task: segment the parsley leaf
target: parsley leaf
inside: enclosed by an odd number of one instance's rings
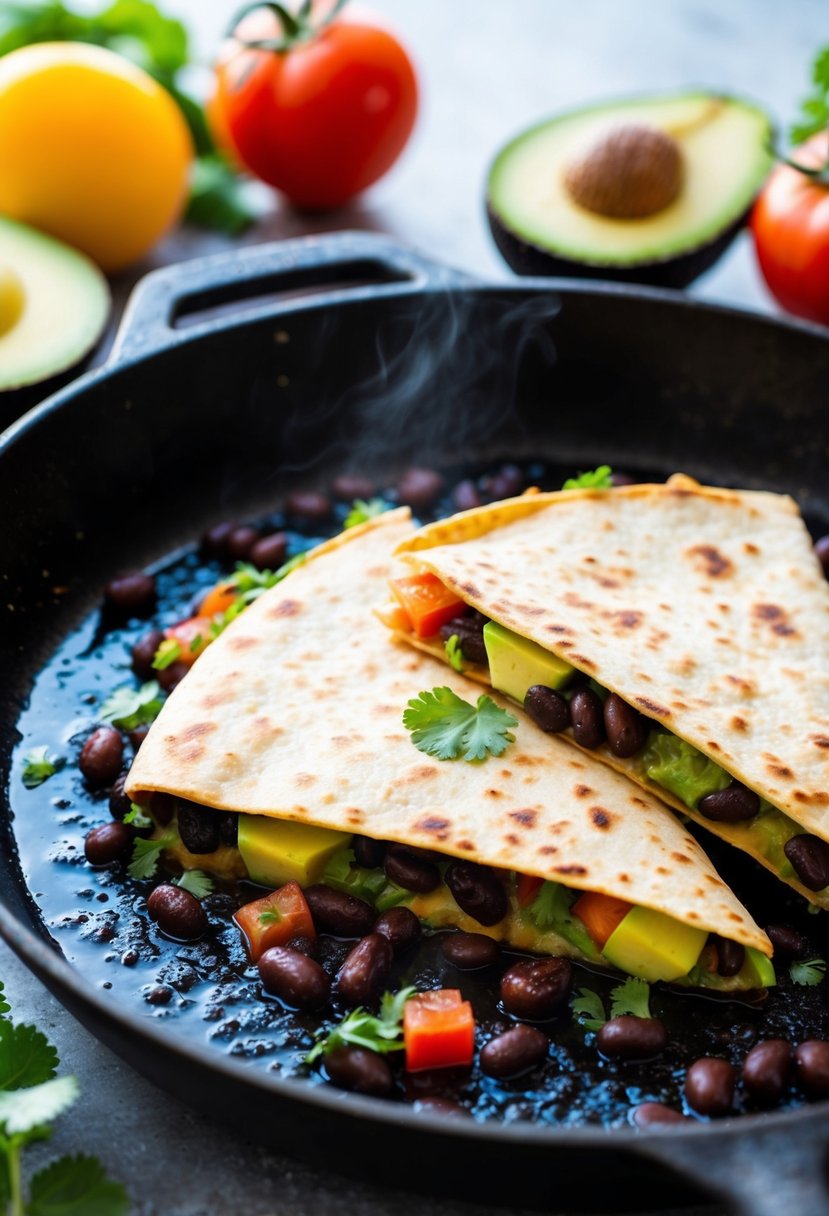
[[[25,1216],[128,1216],[130,1201],[123,1186],[107,1178],[102,1166],[96,1158],[80,1154],[65,1157],[53,1162],[33,1176],[30,1186],[30,1197]]]
[[[306,1057],[306,1063],[311,1064],[321,1056],[326,1055],[337,1047],[347,1044],[364,1047],[380,1053],[386,1053],[403,1049],[402,1032],[402,1021],[405,1004],[416,991],[415,987],[407,987],[395,994],[386,992],[381,999],[379,1016],[370,1013],[362,1007],[355,1008],[336,1026],[327,1033],[323,1033]]]
[[[612,989],[610,996],[611,1008],[611,1016],[615,1017],[628,1014],[647,1019],[652,1017],[649,1007],[650,986],[644,979],[631,977]]]
[[[3,1018],[0,1023],[0,1090],[4,1091],[36,1085],[51,1079],[55,1075],[58,1063],[57,1050],[35,1026],[24,1024],[15,1024]]]
[[[25,1134],[54,1119],[75,1102],[79,1094],[79,1086],[75,1076],[68,1075],[54,1078],[33,1086],[0,1092],[0,1120],[6,1135]]]
[[[214,881],[207,875],[199,869],[185,871],[174,884],[193,895],[196,899],[200,900],[211,893],[214,889]]]
[[[811,94],[801,103],[801,117],[790,129],[790,138],[793,144],[800,144],[829,127],[829,46],[819,49],[812,65],[811,80],[813,87]]]
[[[791,963],[789,970],[790,977],[793,983],[800,986],[817,986],[824,978],[827,964],[825,959],[817,957],[810,959]]]
[[[123,822],[138,829],[144,829],[153,826],[153,822],[151,818],[146,815],[141,807],[134,803],[131,803],[131,809],[124,817]]]
[[[355,499],[343,523],[343,529],[345,530],[363,523],[385,512],[388,508],[388,504],[382,498],[374,498],[368,501],[360,499]]]
[[[5,997],[3,981],[0,981],[0,1015],[10,1011],[10,1006]]]
[[[514,737],[508,729],[518,725],[517,719],[500,707],[488,695],[480,695],[475,708],[445,686],[419,693],[417,698],[410,700],[403,716],[404,727],[412,732],[412,741],[418,749],[441,760],[456,759],[460,754],[467,761],[483,760],[489,754],[500,756]]]
[[[115,690],[103,703],[99,717],[101,721],[111,723],[115,726],[127,731],[135,729],[139,726],[152,723],[158,715],[164,702],[158,682],[153,680],[144,684],[137,690],[128,686],[123,686]]]
[[[31,749],[23,757],[22,779],[24,786],[28,789],[36,788],[62,768],[66,760],[62,757],[49,755],[48,745],[42,745]]]
[[[128,874],[134,879],[146,879],[154,877],[162,851],[176,842],[178,835],[175,830],[169,830],[159,837],[155,838],[139,838],[134,841],[131,861],[128,867]]]
[[[605,1023],[607,1019],[602,1001],[596,992],[587,988],[580,988],[578,992],[577,999],[572,1002],[571,1007],[573,1012],[578,1018],[580,1024],[590,1031],[598,1031]]]
[[[444,644],[445,653],[452,668],[460,674],[463,669],[463,655],[459,637],[456,633],[448,638]]]
[[[180,659],[181,655],[181,643],[175,638],[166,637],[159,645],[156,651],[151,665],[153,669],[161,671],[166,669],[173,663]]]
[[[568,490],[584,488],[595,488],[604,489],[612,487],[612,468],[607,465],[602,465],[591,471],[580,472],[576,477],[567,479],[562,486],[562,490]]]
[[[248,200],[248,184],[237,172],[222,152],[215,151],[199,157],[193,164],[190,181],[190,195],[185,216],[186,221],[200,227],[224,232],[232,236],[239,235],[249,227],[258,216]]]

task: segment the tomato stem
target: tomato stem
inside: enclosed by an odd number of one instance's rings
[[[301,43],[311,41],[337,17],[347,0],[335,0],[324,17],[316,22],[313,18],[313,0],[305,0],[295,13],[277,0],[256,0],[238,11],[233,19],[228,34],[235,37],[245,48],[284,53]],[[283,33],[281,37],[258,39],[239,38],[235,31],[240,22],[249,14],[260,9],[270,9],[281,23]]]

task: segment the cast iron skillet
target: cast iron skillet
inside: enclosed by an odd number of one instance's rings
[[[630,1211],[724,1198],[743,1216],[828,1210],[823,1158],[829,1140],[825,1105],[648,1133],[474,1123],[419,1114],[406,1107],[284,1081],[204,1050],[107,999],[68,964],[44,930],[14,862],[8,770],[17,714],[46,655],[98,600],[102,586],[114,573],[157,559],[223,516],[254,514],[295,484],[307,485],[346,468],[390,473],[409,464],[540,454],[577,469],[602,460],[633,472],[684,470],[714,483],[782,489],[795,493],[811,520],[829,522],[823,406],[829,375],[829,343],[820,330],[704,306],[665,291],[545,280],[487,286],[436,266],[380,237],[345,234],[256,248],[151,274],[132,299],[110,366],[86,376],[27,415],[0,440],[2,626],[0,659],[6,690],[0,713],[4,848],[0,857],[0,932],[42,980],[97,1036],[157,1083],[291,1152],[352,1172],[369,1160],[373,1181],[415,1180],[427,1190],[535,1208]],[[231,315],[209,314],[234,301]]]

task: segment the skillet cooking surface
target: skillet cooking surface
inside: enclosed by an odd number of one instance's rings
[[[114,572],[153,560],[224,515],[259,517],[295,485],[322,484],[337,470],[370,469],[387,485],[412,460],[481,471],[505,457],[550,459],[528,478],[560,485],[561,475],[605,460],[638,476],[664,476],[678,468],[714,482],[786,489],[798,496],[815,531],[829,528],[814,420],[815,389],[829,368],[825,344],[805,328],[777,329],[768,323],[667,301],[655,293],[563,290],[560,312],[546,285],[492,291],[459,284],[380,242],[353,238],[335,249],[339,279],[373,283],[315,301],[261,305],[246,322],[200,322],[179,331],[132,329],[167,348],[151,361],[135,360],[135,337],[123,346],[124,367],[67,392],[11,437],[0,459],[15,525],[4,537],[3,569],[12,572],[4,646],[22,704],[38,666],[49,661],[18,724],[26,747],[43,742],[72,757],[79,746],[68,741],[94,724],[93,702],[129,678],[125,645],[147,626],[101,633],[89,611]],[[107,816],[86,792],[71,766],[36,791],[23,791],[15,773],[9,791],[25,875],[7,864],[2,893],[12,909],[55,941],[85,977],[60,994],[72,1007],[98,996],[84,1014],[99,1032],[134,1059],[112,1017],[156,1024],[186,1074],[182,1034],[200,1038],[204,1071],[225,1075],[219,1055],[265,1074],[294,1071],[314,1023],[260,999],[254,971],[247,974],[229,914],[237,901],[224,891],[209,900],[218,928],[194,947],[164,943],[131,908],[146,886],[76,864],[85,830]],[[673,1045],[656,1066],[598,1064],[595,1049],[566,1018],[554,1030],[555,1056],[531,1090],[524,1081],[481,1084],[461,1077],[441,1081],[439,1092],[458,1097],[518,1151],[503,1123],[624,1123],[630,1103],[656,1097],[676,1104],[684,1067],[700,1054],[729,1054],[738,1061],[755,1038],[781,1035],[794,1041],[827,1031],[822,990],[783,987],[762,1010],[654,993],[653,1007],[668,1023]],[[755,868],[706,839],[705,846],[761,922],[796,922],[824,955],[823,929]],[[199,577],[191,557],[164,565],[161,620],[179,619]],[[3,929],[55,987],[70,982],[7,918]],[[595,1184],[583,1175],[574,1199],[586,1207],[607,1192],[613,1154],[607,1152],[608,1178]],[[196,301],[208,305],[219,299],[215,268],[202,286],[193,267]],[[431,944],[416,966],[455,985]],[[145,293],[145,310],[169,302],[169,275]],[[476,993],[484,1024],[501,1020],[490,995]],[[167,1004],[151,1005],[144,998],[161,982],[175,993]],[[4,720],[4,763],[15,739],[15,711]],[[582,970],[575,981],[606,993],[609,983]],[[24,896],[26,882],[43,914],[43,922]],[[133,948],[140,958],[134,966],[119,961]],[[162,1072],[160,1060],[143,1066],[153,1076]],[[367,1105],[349,1096],[355,1116]]]

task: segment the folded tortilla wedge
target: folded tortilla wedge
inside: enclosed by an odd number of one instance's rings
[[[678,821],[658,800],[621,776],[522,719],[504,753],[478,762],[434,759],[416,748],[402,720],[408,701],[436,685],[447,686],[465,701],[477,702],[480,686],[393,639],[371,611],[393,571],[393,549],[414,531],[406,508],[351,529],[313,551],[305,562],[257,600],[205,651],[167,701],[134,760],[126,788],[135,801],[152,810],[154,792],[239,814],[239,851],[225,847],[212,856],[186,854],[165,827],[172,854],[185,865],[245,873],[276,886],[287,877],[283,863],[300,867],[304,883],[324,881],[373,901],[378,909],[405,902],[428,924],[484,932],[520,948],[574,957],[643,976],[722,990],[756,989],[774,981],[770,943]],[[352,863],[351,838],[354,833],[492,867],[506,890],[508,912],[498,923],[483,925],[459,907],[444,880],[426,895],[407,891]],[[599,948],[573,906],[582,892],[615,897],[620,926]],[[738,975],[718,976],[716,942],[711,933],[747,947]]]
[[[796,504],[786,495],[709,488],[679,474],[665,484],[535,494],[470,511],[423,528],[399,547],[408,569],[430,572],[462,602],[567,664],[592,680],[600,697],[612,692],[647,717],[647,744],[634,755],[620,756],[604,743],[593,754],[757,860],[816,905],[829,908],[829,750],[829,589]],[[446,660],[441,636],[416,638],[407,627],[399,635]],[[464,673],[489,684],[491,672],[487,663],[464,662]],[[386,622],[400,628],[399,616]],[[566,677],[560,694],[569,695]]]

